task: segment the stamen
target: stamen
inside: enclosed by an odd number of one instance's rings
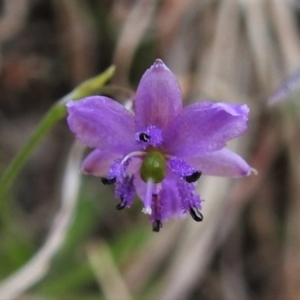
[[[199,195],[195,194],[195,185],[191,184],[186,181],[181,177],[179,177],[177,181],[176,181],[178,189],[179,196],[182,209],[185,212],[190,212],[191,216],[197,221],[199,222],[203,217],[200,212],[201,205],[201,201],[202,201]]]
[[[147,142],[150,140],[150,136],[148,134],[144,133],[140,133],[139,136],[140,141]]]
[[[116,181],[116,177],[112,178],[107,178],[103,177],[102,176],[101,181],[104,185],[110,185],[115,183]]]
[[[168,158],[168,164],[172,171],[177,175],[184,178],[192,176],[193,174],[197,172],[193,167],[188,164],[183,160],[172,156],[166,155],[166,158]]]
[[[163,226],[161,221],[159,220],[154,220],[156,221],[152,222],[152,226],[153,232],[159,232],[162,227]]]
[[[125,179],[124,178],[128,176],[127,169],[130,164],[132,156],[133,157],[140,157],[145,155],[147,153],[140,151],[134,151],[136,152],[132,152],[125,156],[122,160],[120,159],[116,159],[112,164],[110,167],[108,174],[106,178],[107,180],[104,179],[102,182],[105,184],[108,184],[117,182],[121,182]],[[115,182],[109,180],[113,180],[113,178],[115,178]]]
[[[146,152],[142,151],[136,151],[132,152],[127,155],[122,159],[121,164],[123,165],[126,161],[132,157],[142,157],[146,155]]]
[[[135,138],[139,145],[140,145],[145,149],[150,145],[154,146],[155,147],[160,146],[162,143],[162,134],[161,129],[155,126],[151,125],[141,132],[137,132],[135,136]]]
[[[152,195],[152,213],[150,219],[152,223],[152,228],[154,232],[159,232],[163,225],[162,221],[164,216],[163,215],[163,205],[162,203],[163,199],[162,199],[160,194],[154,193]],[[154,189],[156,189],[157,191],[156,184]]]
[[[127,201],[122,198],[121,199],[121,200],[119,204],[117,204],[116,209],[119,210],[123,210],[127,205]]]
[[[197,171],[188,176],[185,176],[184,178],[188,183],[192,183],[197,181],[200,177],[202,173],[203,172]]]
[[[147,188],[146,195],[144,203],[144,208],[142,210],[143,213],[151,215],[152,211],[151,206],[152,203],[153,181],[150,177],[147,182]]]
[[[134,196],[135,194],[135,190],[133,182],[134,177],[130,177],[126,177],[121,181],[117,181],[116,183],[115,198],[120,199],[120,203],[116,206],[116,209],[120,210],[125,208],[126,207],[130,207],[133,201]]]
[[[203,216],[199,209],[196,207],[190,207],[190,214],[192,217],[196,222],[200,222],[203,221]]]

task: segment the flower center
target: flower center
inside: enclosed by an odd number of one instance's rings
[[[143,181],[147,183],[150,178],[154,183],[158,183],[162,182],[166,175],[166,160],[163,154],[157,150],[154,149],[146,153],[146,154],[143,160],[140,171],[140,175]]]

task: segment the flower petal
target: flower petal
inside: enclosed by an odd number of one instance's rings
[[[211,153],[207,153],[200,156],[194,157],[190,157],[185,159],[187,163],[191,164],[192,166],[203,173],[203,174],[217,176],[239,177],[248,175],[251,173],[252,169],[245,160],[235,153],[229,150],[224,148],[224,149],[216,151]]]
[[[136,148],[134,137],[134,116],[120,104],[109,98],[101,96],[91,96],[79,101],[70,101],[67,103],[68,115],[67,121],[71,130],[76,136],[78,140],[90,147],[108,150],[126,153],[132,151]]]
[[[249,108],[245,105],[238,105],[222,103],[214,103],[206,101],[193,104],[186,107],[180,112],[163,132],[164,144],[164,150],[169,154],[183,158],[191,156],[198,156],[201,154],[210,152],[224,148],[226,144],[226,142],[242,134],[247,128],[247,124]]]
[[[143,130],[149,126],[152,125],[162,128],[166,126],[182,108],[182,97],[180,88],[177,80],[173,73],[168,69],[162,61],[158,59],[143,75],[138,86],[134,104],[137,124],[137,131]]]
[[[81,168],[83,173],[90,174],[96,176],[107,177],[107,175],[111,166],[112,165],[114,160],[121,157],[123,155],[116,153],[114,153],[110,151],[104,151],[97,149],[91,152],[85,159],[82,164]]]
[[[171,171],[168,171],[168,176],[163,180],[162,185],[161,197],[163,205],[162,210],[163,210],[162,217],[162,221],[167,221],[168,219],[179,218],[183,218],[186,214],[183,209],[178,190],[177,185],[177,180],[176,176],[173,175]]]
[[[160,221],[164,222],[170,219],[175,218],[181,218],[187,214],[183,210],[179,196],[177,185],[177,180],[178,180],[171,170],[168,170],[167,175],[161,184],[160,189],[155,192],[159,194],[159,206],[161,210],[155,213],[155,209],[152,209],[152,214],[150,218],[153,222],[159,214],[161,219]],[[137,195],[144,203],[147,191],[147,184],[143,181],[138,173],[136,173],[134,179],[134,183]]]

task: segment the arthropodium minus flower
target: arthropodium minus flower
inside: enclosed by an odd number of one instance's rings
[[[201,210],[202,199],[195,192],[195,182],[200,178],[201,174],[237,177],[249,175],[251,171],[250,166],[238,155],[225,148],[226,142],[242,134],[247,128],[247,123],[249,108],[245,105],[238,105],[222,103],[214,103],[207,101],[195,103],[182,108],[182,97],[178,83],[173,73],[158,59],[144,74],[137,89],[134,102],[134,113],[126,109],[120,104],[109,98],[102,96],[91,96],[75,102],[71,101],[67,103],[69,127],[78,140],[90,147],[95,148],[84,161],[82,167],[83,172],[101,177],[103,184],[115,184],[115,195],[120,201],[116,208],[120,210],[132,205],[135,194],[143,201],[143,213],[148,214],[152,223],[153,231],[159,231],[163,223],[169,219],[183,216],[188,212],[195,221],[202,221],[203,217]]]

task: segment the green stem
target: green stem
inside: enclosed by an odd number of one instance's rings
[[[46,133],[60,120],[64,117],[66,113],[65,111],[66,109],[60,105],[54,105],[42,120],[38,126],[36,130],[16,156],[10,164],[0,181],[0,200],[5,195],[7,190],[19,172],[29,156],[33,150],[37,145]]]
[[[95,94],[100,91],[101,87],[111,78],[114,72],[114,67],[111,67],[103,73],[93,78],[86,81],[81,84],[70,93],[64,97],[50,108],[50,109],[46,115],[39,124],[35,131],[16,156],[12,161],[4,173],[0,181],[0,203],[4,198],[8,190],[25,163],[32,152],[42,139],[53,127],[57,122],[61,120],[65,117],[67,112],[65,107],[65,103],[70,99],[77,100],[89,95]]]

